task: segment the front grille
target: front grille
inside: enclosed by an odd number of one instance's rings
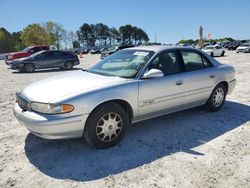
[[[26,110],[28,110],[30,105],[29,106],[29,102],[22,97],[21,96],[19,92],[18,94],[17,92],[16,97],[17,102],[21,109]]]

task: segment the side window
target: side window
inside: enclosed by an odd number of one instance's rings
[[[45,47],[41,47],[42,50],[49,50],[48,47],[44,46]]]
[[[177,52],[165,52],[167,53],[160,54],[154,61],[150,66],[149,64],[149,70],[152,69],[158,69],[162,71],[164,75],[169,75],[178,73],[182,72],[181,65],[178,57],[176,53]]]
[[[205,68],[212,67],[212,64],[206,57],[202,56],[203,65]]]
[[[204,59],[206,58],[200,56],[199,54],[194,52],[190,52],[182,51],[181,53],[183,60],[186,72],[187,71],[193,71],[205,68],[206,67],[210,67],[211,65],[212,64],[208,62],[208,60]]]
[[[51,56],[53,54],[50,52],[44,52],[39,56],[42,58],[46,58]]]
[[[63,57],[65,55],[63,53],[56,51],[54,51],[53,54],[54,57]]]
[[[42,50],[40,50],[40,47],[39,47],[35,47],[30,50],[31,53],[35,53]]]

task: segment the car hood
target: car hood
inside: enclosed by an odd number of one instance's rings
[[[72,97],[76,95],[85,93],[89,92],[110,86],[120,84],[126,82],[127,79],[116,77],[111,77],[99,75],[81,71],[72,71],[74,72],[64,74],[39,81],[31,84],[26,87],[21,93],[31,101],[46,103],[52,102],[59,101],[68,97]]]
[[[28,53],[25,52],[13,52],[8,55],[13,55],[11,56],[16,55],[24,55]]]

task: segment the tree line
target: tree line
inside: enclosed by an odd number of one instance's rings
[[[49,45],[56,49],[69,48],[89,47],[98,46],[108,46],[120,44],[131,44],[138,45],[147,43],[149,40],[147,33],[142,29],[135,26],[129,25],[125,25],[118,28],[113,27],[109,27],[102,23],[92,24],[84,23],[76,32],[70,31],[65,30],[61,24],[49,21],[48,22],[39,24],[40,23],[29,24],[21,31],[11,33],[4,28],[0,28],[0,53],[4,53],[14,51],[18,51],[28,46],[35,45]]]
[[[127,44],[131,44],[138,45],[147,43],[149,40],[149,38],[145,31],[142,30],[142,29],[135,26],[129,25],[122,26],[117,29],[113,27],[109,28],[108,26],[101,23],[93,24],[84,23],[79,29],[77,32],[77,35],[80,42],[83,46],[107,45],[123,44],[123,45]]]
[[[211,43],[220,42],[228,41],[231,42],[235,40],[229,37],[226,38],[214,39],[208,39],[204,38],[203,41],[203,43],[207,43],[207,42]],[[195,39],[190,39],[184,40],[185,39],[181,40],[176,44],[183,44],[194,45],[198,44],[199,40],[200,39],[193,40]]]

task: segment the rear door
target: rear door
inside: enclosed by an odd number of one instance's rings
[[[63,67],[66,59],[67,57],[65,52],[57,51],[53,51],[52,55],[53,61],[51,65],[53,67]]]
[[[41,68],[45,68],[52,67],[52,65],[54,61],[53,55],[52,51],[46,51],[41,54],[39,56],[36,60],[37,67],[38,65]]]
[[[216,81],[215,82],[216,76],[216,69],[212,64],[204,55],[199,52],[192,50],[181,50],[180,53],[183,60],[183,64],[185,69],[185,73],[183,75],[183,85],[185,89],[186,93],[186,104],[184,104],[188,107],[199,105],[205,103],[208,99],[212,91]]]

